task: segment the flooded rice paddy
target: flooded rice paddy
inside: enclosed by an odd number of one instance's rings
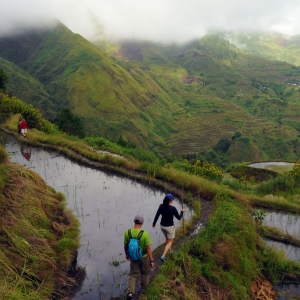
[[[54,152],[50,152],[20,144],[10,136],[2,139],[11,160],[37,172],[45,181],[57,191],[64,193],[67,199],[67,207],[73,210],[80,222],[81,235],[80,240],[81,246],[78,251],[77,264],[85,269],[86,274],[80,287],[74,293],[71,299],[108,299],[122,294],[127,286],[127,273],[129,269],[129,262],[124,259],[123,240],[124,231],[133,226],[133,219],[136,214],[143,214],[145,221],[143,229],[149,231],[152,241],[152,250],[164,242],[164,238],[158,225],[154,230],[152,224],[156,211],[164,196],[162,191],[107,172],[97,170],[80,165]],[[193,212],[186,207],[185,219],[189,219]],[[181,207],[180,202],[175,199],[174,205],[179,211]],[[175,219],[175,226],[182,224]]]
[[[261,168],[277,172],[283,174],[292,170],[294,165],[294,163],[284,162],[261,162],[257,163],[253,163],[248,165],[249,167],[260,168]]]
[[[288,234],[292,235],[300,239],[300,216],[288,213],[283,213],[271,211],[267,211],[267,214],[263,222],[264,225],[272,226],[277,228]],[[275,249],[283,251],[286,257],[290,259],[295,261],[300,262],[300,248],[294,246],[279,242],[270,240],[266,240],[266,243],[270,246],[275,248]],[[293,296],[300,296],[300,285],[296,284],[286,284],[280,283],[275,286],[275,290],[281,295],[277,298],[280,300],[285,300],[294,299]]]
[[[277,249],[278,250],[282,250],[285,254],[286,257],[292,260],[298,261],[299,263],[300,259],[300,248],[290,245],[275,241],[267,240],[266,242],[268,245],[273,247]]]
[[[300,238],[300,216],[294,214],[278,212],[271,211],[267,211],[267,214],[263,222],[264,225],[273,226],[290,235]],[[286,300],[295,299],[294,296],[299,297],[300,295],[300,284],[288,284],[280,283],[275,285],[275,289],[279,294],[278,300]],[[256,168],[262,168],[274,171],[283,174],[292,170],[295,163],[281,162],[263,162],[250,164],[248,166]],[[290,259],[295,261],[300,262],[300,248],[275,241],[267,240],[266,243],[276,249],[284,252],[286,257]]]
[[[272,226],[278,228],[282,231],[290,235],[292,235],[298,238],[300,238],[300,216],[295,214],[276,212],[272,211],[268,211],[263,223],[264,224],[270,226]]]

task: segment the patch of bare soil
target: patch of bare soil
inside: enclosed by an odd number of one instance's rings
[[[251,289],[250,287],[252,299],[259,300],[276,300],[277,298],[276,293],[274,287],[270,282],[265,279],[261,278],[259,278],[251,283]]]
[[[206,280],[204,277],[199,278],[197,285],[202,292],[201,293],[201,300],[223,300],[228,299],[228,295],[229,296],[227,291],[217,288]]]

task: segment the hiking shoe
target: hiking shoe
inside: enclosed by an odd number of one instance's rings
[[[165,257],[163,256],[161,256],[160,259],[164,264],[165,261]]]
[[[131,292],[130,291],[127,295],[127,298],[125,299],[129,300],[133,299],[133,296]]]

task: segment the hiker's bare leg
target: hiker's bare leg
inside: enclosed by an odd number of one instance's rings
[[[165,257],[167,253],[171,248],[172,247],[173,239],[170,239],[166,238],[166,244],[163,255],[161,256]]]

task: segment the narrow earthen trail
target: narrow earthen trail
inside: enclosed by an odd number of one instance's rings
[[[188,239],[192,239],[198,230],[205,226],[206,222],[207,222],[208,218],[212,211],[212,202],[208,200],[204,200],[202,199],[200,200],[201,204],[201,213],[200,217],[191,229],[186,234],[186,235],[176,239],[175,240],[173,244],[172,249],[173,252],[178,250],[183,243]],[[161,262],[160,257],[165,245],[163,244],[155,249],[154,248],[153,256],[154,260],[155,268],[150,274],[150,282],[154,279],[163,263]],[[133,300],[137,300],[140,298],[139,296],[141,292],[140,283],[139,281],[137,284],[137,290],[133,297]],[[122,300],[125,298],[122,296],[115,298],[110,299],[112,300]]]

